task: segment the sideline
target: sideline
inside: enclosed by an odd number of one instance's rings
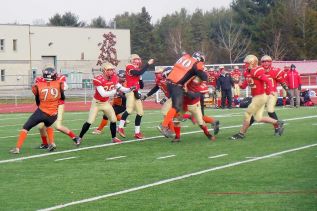
[[[17,158],[5,160],[0,160],[0,164],[13,162],[30,159],[43,157],[60,154],[69,153],[79,151],[92,149],[106,147],[116,145],[119,143],[108,143],[106,144],[98,145],[80,148],[79,148],[68,150],[53,152],[41,154],[30,156]],[[125,144],[147,140],[150,140],[157,139],[165,137],[161,135],[159,136],[154,136],[141,139],[134,139],[125,141],[119,144]],[[291,121],[300,120],[304,119],[317,118],[317,114],[312,116],[300,117],[288,119],[283,120],[285,121]],[[199,133],[203,133],[201,132],[203,131],[199,130],[198,131],[194,131],[182,133],[180,134],[185,135]],[[240,125],[235,125],[233,126],[222,127],[219,129],[225,129],[238,128],[242,126]],[[256,123],[253,125],[259,125],[265,123]]]
[[[37,210],[40,211],[49,211],[63,208],[79,204],[81,204],[107,198],[114,196],[120,195],[148,188],[176,181],[203,174],[210,172],[227,168],[237,166],[243,164],[265,159],[288,153],[297,151],[317,146],[317,142],[316,144],[308,145],[283,151],[278,152],[259,157],[242,161],[239,161],[216,167],[214,167],[200,171],[191,173],[176,177],[163,180],[148,184],[116,192],[98,196],[81,200],[75,201],[68,203],[55,206],[43,209]]]

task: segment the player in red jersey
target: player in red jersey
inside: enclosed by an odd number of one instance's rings
[[[215,118],[204,115],[201,108],[200,99],[201,96],[209,91],[206,83],[202,81],[199,77],[196,77],[192,79],[186,84],[186,93],[184,97],[183,107],[181,113],[180,111],[179,116],[183,117],[183,113],[190,112],[191,114],[195,119],[197,123],[209,140],[213,140],[217,139],[213,135],[209,133],[206,123],[210,123],[213,127],[214,131],[214,135],[218,134],[219,130],[219,121],[214,119]],[[171,141],[174,142],[179,142],[180,140],[180,135],[181,129],[180,122],[182,121],[178,121],[177,122],[178,118],[174,118],[174,120],[176,120],[174,128],[175,132],[175,138]]]
[[[11,153],[16,154],[20,153],[20,150],[27,136],[29,130],[30,130],[39,123],[43,122],[46,128],[48,136],[48,143],[49,141],[48,151],[52,151],[56,149],[56,146],[54,142],[53,130],[50,126],[57,120],[58,106],[58,100],[65,100],[64,91],[64,86],[61,82],[56,80],[57,75],[56,70],[52,67],[46,67],[43,71],[43,78],[46,80],[38,83],[32,86],[32,91],[35,96],[36,103],[38,106],[37,110],[32,114],[24,125],[19,135],[16,147],[10,150]]]
[[[266,55],[261,58],[261,66],[265,69],[265,73],[267,77],[272,83],[272,89],[273,93],[268,96],[268,100],[266,106],[267,106],[267,110],[269,117],[274,118],[272,119],[278,120],[278,118],[275,111],[275,107],[277,100],[277,84],[279,83],[288,94],[288,96],[290,96],[289,89],[285,82],[285,75],[284,71],[278,68],[276,68],[272,67],[272,59],[270,56]],[[278,129],[275,124],[275,135],[278,135]]]
[[[102,64],[101,69],[102,67],[102,75],[98,75],[93,79],[93,83],[95,87],[95,93],[92,102],[89,114],[88,120],[83,124],[82,129],[79,136],[80,138],[79,144],[93,122],[94,122],[99,111],[103,111],[104,115],[106,115],[110,121],[110,130],[112,138],[112,143],[121,143],[122,141],[116,137],[116,122],[117,120],[115,112],[112,106],[109,102],[109,97],[113,96],[119,91],[126,93],[133,91],[136,88],[132,86],[129,88],[123,87],[118,81],[117,75],[115,73],[115,67],[110,63],[107,62]]]
[[[265,74],[264,68],[258,65],[258,60],[256,56],[252,55],[248,55],[244,60],[246,72],[244,73],[245,81],[239,86],[244,89],[248,86],[251,88],[252,102],[248,107],[245,113],[244,121],[239,133],[238,133],[229,138],[233,140],[243,139],[245,136],[245,134],[250,126],[254,121],[266,123],[270,123],[277,126],[279,135],[282,135],[283,131],[283,121],[276,120],[270,117],[263,117],[264,108],[268,98],[269,93],[273,96],[274,92],[272,88],[272,83]]]
[[[140,78],[149,67],[151,65],[154,63],[154,59],[150,59],[141,69],[142,63],[142,61],[140,57],[136,54],[132,54],[130,58],[130,63],[126,65],[126,75],[127,87],[137,87],[134,91],[127,94],[126,93],[127,103],[126,110],[122,115],[122,117],[119,124],[118,131],[118,132],[122,137],[126,137],[124,129],[124,126],[129,115],[135,110],[137,114],[135,120],[135,133],[134,137],[137,139],[141,139],[145,137],[143,135],[141,132],[140,126],[141,124],[141,120],[144,113],[143,109],[143,105],[141,99],[141,95],[139,91],[140,87]]]
[[[65,100],[59,100],[58,111],[58,115],[57,119],[54,123],[54,127],[59,131],[70,137],[74,142],[76,144],[79,139],[74,133],[74,132],[63,125],[62,124],[64,113]],[[40,123],[38,126],[40,131],[42,142],[42,143],[39,147],[40,149],[44,149],[48,147],[48,145],[46,137],[47,137],[46,130],[43,123]],[[64,84],[64,90],[65,92],[68,88],[68,86],[66,82],[66,77],[63,75],[57,75],[57,76],[56,80]],[[42,77],[37,77],[35,81],[35,83],[42,82],[46,80]]]
[[[234,83],[233,94],[235,106],[239,106],[238,105],[237,103],[240,96],[240,88],[239,84],[241,79],[241,75],[242,75],[240,70],[238,66],[234,66],[234,69],[230,72],[232,73],[230,73]]]
[[[218,106],[218,101],[216,89],[217,83],[217,79],[218,79],[220,75],[218,71],[217,71],[213,68],[211,68],[207,70],[207,75],[208,77],[207,84],[209,88],[209,96],[210,94],[213,99],[213,102],[216,109]]]

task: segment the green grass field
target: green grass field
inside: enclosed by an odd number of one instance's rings
[[[317,108],[282,109],[278,107],[277,112],[279,118],[286,121],[284,134],[280,137],[273,136],[273,129],[271,125],[258,124],[251,127],[245,139],[241,141],[232,141],[227,138],[238,132],[243,118],[244,109],[221,110],[207,109],[206,113],[219,119],[221,123],[221,129],[215,142],[208,141],[197,126],[188,121],[183,124],[181,143],[172,144],[170,140],[162,137],[156,128],[162,118],[158,110],[146,111],[143,119],[142,130],[147,139],[143,141],[133,140],[134,128],[134,114],[129,117],[130,123],[126,129],[127,137],[123,145],[112,144],[108,126],[102,135],[92,135],[92,128],[88,132],[79,148],[75,147],[69,137],[59,133],[55,134],[57,149],[53,154],[37,148],[41,142],[37,127],[31,130],[20,154],[14,156],[8,152],[15,145],[19,131],[30,114],[0,114],[0,191],[0,210],[34,210],[58,207],[67,210],[210,210],[317,210]],[[64,124],[78,134],[81,127],[88,116],[88,112],[65,113]],[[92,127],[98,126],[101,114]]]

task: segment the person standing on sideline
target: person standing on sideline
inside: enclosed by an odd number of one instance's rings
[[[286,78],[287,83],[290,90],[290,95],[291,93],[290,100],[290,106],[293,107],[294,107],[294,97],[296,97],[296,108],[300,106],[300,98],[301,84],[301,80],[300,75],[296,69],[296,66],[293,64],[292,63],[290,71],[288,71]]]
[[[221,108],[224,109],[226,105],[226,100],[228,100],[228,108],[231,109],[232,107],[232,87],[234,86],[234,82],[231,76],[225,69],[223,66],[219,66],[220,72],[221,75],[220,75],[217,81],[217,90],[221,90]]]

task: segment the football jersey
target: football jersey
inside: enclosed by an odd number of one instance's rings
[[[219,76],[218,72],[214,71],[207,71],[208,80],[207,85],[209,85],[215,87],[216,87],[217,80]]]
[[[165,95],[165,96],[169,98],[169,94],[168,92],[166,79],[162,79],[158,81],[156,81],[156,84],[161,90]]]
[[[233,78],[234,83],[237,83],[235,84],[239,83],[241,77],[241,73],[240,70],[236,69],[232,70],[230,74],[231,74],[232,80]]]
[[[251,95],[253,96],[260,95],[266,93],[266,88],[267,88],[267,92],[270,92],[272,87],[272,83],[269,81],[265,75],[265,71],[263,67],[258,66],[250,70],[252,71],[245,71],[244,74],[245,79],[241,86],[239,86],[243,89],[245,89],[248,85],[251,89]],[[264,83],[265,78],[270,84],[267,87],[265,83],[265,81]]]
[[[189,91],[197,93],[198,92],[204,94],[209,92],[208,87],[206,83],[201,81],[196,77],[190,81],[187,85],[188,92]],[[195,104],[200,101],[200,97],[199,97],[192,99],[188,97],[185,94],[184,99],[184,104],[187,105],[191,105]]]
[[[97,75],[93,80],[93,84],[95,87],[95,91],[94,98],[99,101],[104,102],[108,101],[109,99],[109,97],[102,97],[98,91],[96,87],[101,86],[103,87],[105,91],[110,91],[115,89],[115,85],[118,83],[118,79],[116,75],[113,75],[110,79],[106,78],[102,75]]]
[[[140,68],[138,68],[134,65],[133,64],[129,64],[127,65],[126,66],[126,75],[127,87],[129,88],[133,86],[137,87],[136,88],[136,91],[140,89],[140,83],[139,85],[140,76],[136,76],[131,74],[130,72],[131,70],[135,70],[140,71]]]
[[[272,66],[269,71],[265,71],[267,72],[265,73],[267,77],[272,83],[272,91],[277,92],[277,83],[284,83],[285,81],[285,72],[282,70],[278,68],[273,68]]]
[[[61,90],[65,89],[64,88],[63,85],[64,84],[59,81],[46,81],[42,82],[39,82],[32,86],[32,91],[34,94],[39,96],[40,102],[39,108],[45,113],[51,116],[56,115],[57,115],[58,107],[58,101],[60,100],[61,96]]]

